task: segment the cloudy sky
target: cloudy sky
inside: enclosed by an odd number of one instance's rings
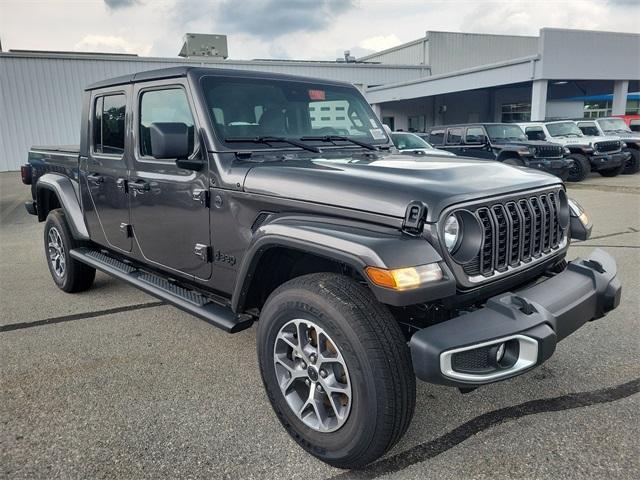
[[[421,37],[428,30],[437,30],[532,35],[542,27],[554,27],[632,32],[640,34],[640,0],[477,0],[473,1],[441,0],[137,0],[0,0],[0,39],[4,50],[19,49],[114,52],[156,56],[175,56],[179,51],[183,34],[187,32],[228,34],[230,57],[236,59],[262,58],[335,59],[348,49],[357,57]]]

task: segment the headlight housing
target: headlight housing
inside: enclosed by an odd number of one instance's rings
[[[563,151],[565,155],[567,155],[571,154],[571,152],[569,148],[565,147],[563,147]]]
[[[569,207],[570,207],[571,216],[577,217],[584,226],[588,225],[589,221],[589,217],[583,207],[574,199],[568,198]]]
[[[445,221],[443,230],[444,236],[444,242],[447,249],[451,253],[455,251],[458,246],[460,242],[461,234],[460,222],[455,214],[450,214]]]

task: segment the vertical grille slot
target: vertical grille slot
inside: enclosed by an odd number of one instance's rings
[[[496,270],[501,271],[506,270],[508,263],[508,251],[510,248],[510,242],[509,235],[510,231],[509,224],[504,207],[501,205],[494,205],[491,210],[496,227],[496,233],[494,241],[496,242],[496,257],[495,266]]]
[[[484,275],[491,275],[494,269],[493,262],[494,253],[493,252],[494,248],[493,244],[494,232],[493,224],[489,210],[486,208],[481,208],[477,210],[477,215],[481,223],[483,231],[483,243],[480,252],[480,272]]]
[[[509,258],[509,265],[514,266],[518,264],[522,256],[522,226],[523,222],[521,214],[515,203],[511,202],[506,205],[506,210],[511,222],[511,246]]]
[[[559,248],[566,232],[561,228],[559,220],[560,200],[556,192],[547,192],[533,195],[487,206],[478,207],[474,212],[481,225],[482,233],[482,243],[479,254],[470,261],[461,266],[469,277],[483,276],[488,277],[496,273],[501,273],[551,253]]]

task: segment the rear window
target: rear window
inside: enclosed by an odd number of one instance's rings
[[[452,128],[447,131],[447,144],[454,144],[452,145],[460,144],[462,139],[463,129],[461,128]]]
[[[124,153],[125,133],[126,96],[123,94],[110,95],[100,96],[95,99],[93,119],[93,152],[100,154],[121,155]]]
[[[465,143],[470,144],[478,144],[482,142],[485,138],[484,129],[481,127],[469,127],[466,131],[465,139]]]
[[[444,129],[434,129],[436,130],[431,130],[428,137],[428,142],[432,145],[441,145],[443,144],[444,136]]]

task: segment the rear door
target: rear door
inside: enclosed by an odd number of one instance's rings
[[[484,129],[482,126],[474,126],[466,128],[464,133],[463,144],[461,148],[461,155],[477,158],[494,160],[495,158],[491,148],[487,148],[487,140],[488,138]]]
[[[128,183],[131,209],[131,219],[135,240],[143,258],[163,269],[202,279],[208,279],[211,275],[211,258],[208,199],[209,188],[208,165],[197,171],[179,168],[173,159],[154,159],[150,141],[149,126],[156,122],[178,122],[186,124],[190,134],[191,158],[199,157],[206,159],[207,155],[200,147],[198,128],[187,82],[182,79],[173,79],[154,83],[152,87],[141,84],[135,84],[133,97],[136,101],[133,126],[134,131],[133,166]]]
[[[462,140],[464,128],[460,127],[447,128],[445,136],[445,142],[443,147],[440,147],[445,150],[450,151],[455,154],[464,156]]]
[[[80,158],[81,187],[83,208],[92,240],[107,247],[127,252],[132,250],[129,207],[126,189],[126,182],[130,160],[125,144],[127,125],[130,118],[128,102],[130,85],[113,90],[96,91],[91,97],[91,105],[89,113],[89,143],[87,156]]]

